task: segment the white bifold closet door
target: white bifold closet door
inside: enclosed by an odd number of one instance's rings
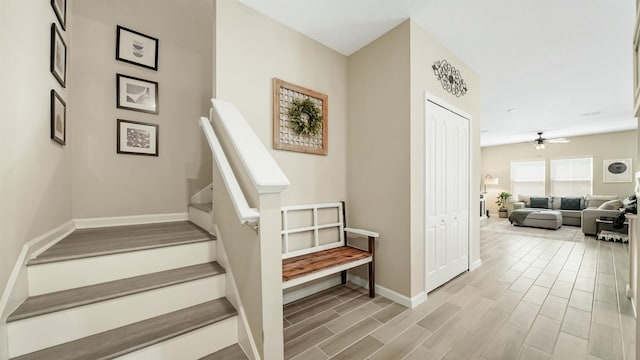
[[[426,238],[425,251],[426,275],[425,284],[427,293],[440,286],[469,268],[469,141],[469,119],[449,109],[448,105],[426,99],[426,119],[425,130],[426,134],[425,195],[425,234]]]

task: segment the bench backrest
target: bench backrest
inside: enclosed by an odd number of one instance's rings
[[[283,259],[338,247],[345,245],[343,203],[338,202],[336,203],[329,203],[286,206],[282,207],[282,229],[281,233],[282,239]]]

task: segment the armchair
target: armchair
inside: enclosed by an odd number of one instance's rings
[[[614,217],[620,214],[620,209],[612,210],[600,210],[596,208],[588,208],[583,210],[582,215],[582,232],[586,235],[596,235],[596,219],[599,217]]]

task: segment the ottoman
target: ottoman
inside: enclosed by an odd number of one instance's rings
[[[546,210],[541,210],[535,211],[529,213],[520,226],[524,226],[531,227],[551,229],[558,230],[562,225],[562,215],[560,211]],[[517,209],[512,212],[523,211],[529,211],[526,209]]]

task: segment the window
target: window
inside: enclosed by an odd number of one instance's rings
[[[515,200],[519,194],[524,195],[530,195],[545,196],[545,160],[540,161],[515,161],[511,162],[511,188],[512,196]]]
[[[551,160],[551,195],[574,196],[581,196],[592,193],[592,158],[575,158],[573,159],[565,159]]]

